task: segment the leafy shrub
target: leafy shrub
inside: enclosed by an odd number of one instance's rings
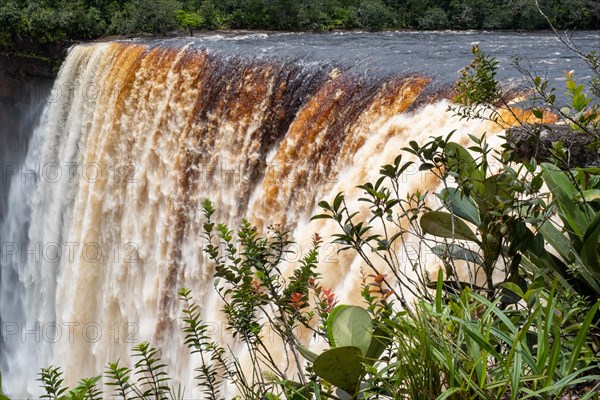
[[[420,18],[418,23],[420,29],[431,30],[441,29],[445,29],[449,27],[449,23],[446,12],[442,8],[438,7],[435,7],[428,9],[426,13]]]
[[[394,16],[386,6],[380,0],[370,0],[368,1],[362,1],[357,11],[357,15],[360,23],[363,28],[373,31],[377,31],[390,26],[394,24]]]

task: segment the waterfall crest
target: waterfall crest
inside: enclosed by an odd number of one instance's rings
[[[375,177],[381,165],[390,162],[410,140],[425,141],[429,136],[446,134],[455,129],[465,133],[481,134],[494,128],[483,123],[458,121],[445,111],[448,105],[430,86],[430,78],[414,75],[373,77],[334,67],[288,59],[255,61],[242,57],[227,57],[188,46],[174,47],[139,43],[116,42],[74,46],[60,72],[20,173],[12,176],[8,216],[1,226],[2,240],[15,246],[3,248],[0,305],[4,342],[0,358],[6,392],[15,397],[39,394],[35,380],[39,368],[53,364],[64,368],[66,384],[104,372],[106,362],[120,357],[125,364],[132,345],[146,339],[162,349],[163,357],[194,398],[198,397],[192,382],[194,364],[183,345],[176,292],[181,286],[190,287],[203,308],[203,320],[215,323],[215,334],[225,337],[211,280],[212,272],[201,251],[202,200],[208,196],[218,207],[217,219],[235,225],[242,216],[261,227],[274,223],[285,224],[304,250],[315,232],[328,239],[333,228],[321,222],[308,223],[318,200],[333,197],[337,192],[356,193],[355,186]],[[357,301],[360,261],[325,244],[321,260],[323,277],[343,301]],[[433,189],[433,179],[415,169],[406,173],[405,192]]]

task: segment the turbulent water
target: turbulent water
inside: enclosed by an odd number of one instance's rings
[[[130,347],[145,339],[162,348],[163,359],[193,397],[200,398],[191,380],[195,361],[189,358],[182,342],[176,292],[182,285],[192,289],[216,338],[225,336],[211,282],[211,268],[203,258],[200,234],[203,221],[200,202],[209,196],[218,207],[218,219],[234,225],[244,216],[261,227],[274,223],[284,224],[305,250],[314,231],[327,238],[332,231],[330,225],[309,221],[317,201],[342,191],[355,193],[354,186],[377,176],[379,166],[392,160],[409,140],[419,141],[457,129],[464,133],[497,132],[497,128],[480,123],[459,121],[446,112],[448,87],[469,59],[470,46],[476,42],[506,64],[512,55],[527,55],[535,68],[558,80],[562,69],[584,69],[550,34],[486,33],[443,33],[216,35],[164,41],[126,41],[74,46],[64,63],[23,162],[10,169],[11,182],[2,226],[2,266],[0,304],[2,335],[0,362],[5,391],[15,398],[40,394],[35,381],[38,368],[52,364],[62,367],[69,385],[79,378],[100,374],[110,359],[127,363]],[[320,256],[325,283],[333,287],[342,302],[357,301],[360,262],[326,244]],[[430,177],[412,170],[406,174],[405,192],[432,188]],[[599,38],[598,32],[578,34],[583,48],[593,47]],[[519,75],[504,65],[500,77],[508,81]]]

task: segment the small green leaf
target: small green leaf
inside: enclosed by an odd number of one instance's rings
[[[298,344],[296,347],[300,354],[305,358],[312,363],[314,363],[314,362],[318,356],[318,355],[307,348],[303,346]]]
[[[572,101],[573,107],[578,111],[582,111],[589,103],[590,99],[586,98],[586,96],[582,93],[575,95]]]
[[[313,220],[322,219],[334,219],[333,216],[332,216],[328,214],[319,214],[312,216],[310,220],[313,221]]]
[[[434,236],[460,240],[468,240],[478,242],[477,237],[465,222],[455,217],[448,213],[439,211],[434,211],[423,214],[420,220],[420,225],[424,232]]]
[[[448,245],[443,244],[432,247],[433,253],[442,258],[448,257],[452,259],[457,259],[464,260],[468,262],[472,262],[480,265],[483,264],[483,260],[479,254],[471,250],[465,248],[459,245],[452,244]]]

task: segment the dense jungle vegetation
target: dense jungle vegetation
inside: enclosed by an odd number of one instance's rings
[[[536,3],[531,0],[322,0],[92,0],[1,0],[0,5],[0,47],[9,50],[23,40],[47,43],[92,39],[108,35],[149,34],[162,35],[178,29],[243,29],[266,30],[305,30],[358,29],[371,30],[396,29],[547,29],[547,23],[537,10]],[[542,0],[539,5],[557,28],[600,29],[600,3],[594,0]]]

